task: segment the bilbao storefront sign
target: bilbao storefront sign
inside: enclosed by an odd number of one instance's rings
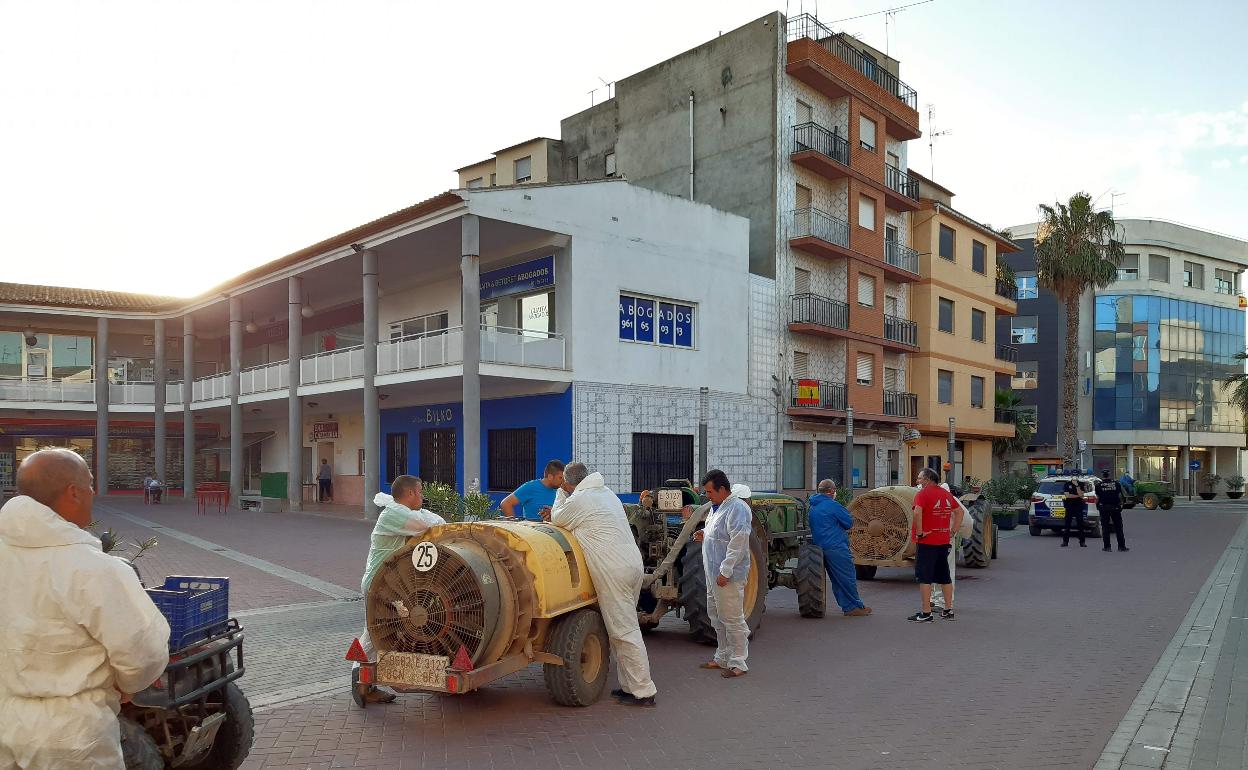
[[[485,301],[555,286],[554,259],[552,255],[526,262],[482,273],[480,277],[480,300]]]

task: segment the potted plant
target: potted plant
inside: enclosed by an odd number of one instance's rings
[[[1198,494],[1202,500],[1210,500],[1215,499],[1217,486],[1222,480],[1220,476],[1215,473],[1211,474],[1206,474],[1202,477],[1201,484],[1201,490]]]
[[[1243,495],[1243,487],[1246,479],[1241,475],[1236,474],[1226,478],[1225,483],[1227,490],[1227,497],[1230,499],[1240,499]]]
[[[1000,506],[993,510],[993,519],[999,529],[1004,530],[1012,530],[1016,528],[1018,523],[1018,512],[1012,506],[1019,496],[1019,482],[1017,477],[1013,474],[995,477],[982,485],[982,493],[992,502]]]

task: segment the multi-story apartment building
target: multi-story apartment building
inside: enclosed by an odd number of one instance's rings
[[[539,137],[493,152],[493,157],[455,170],[459,177],[459,188],[469,189],[516,184],[556,182],[565,180],[565,161],[561,141]]]
[[[1248,241],[1158,219],[1119,219],[1126,255],[1114,284],[1081,298],[1078,360],[1077,383],[1078,437],[1087,443],[1083,463],[1097,471],[1130,468],[1138,478],[1167,480],[1181,488],[1205,474],[1230,475],[1241,471],[1244,440],[1244,415],[1228,404],[1222,378],[1244,368],[1234,355],[1245,350],[1245,303],[1240,275],[1248,264]],[[1050,292],[1038,286],[1034,256],[1036,225],[1011,228],[1022,251],[1005,257],[1017,273],[1018,315],[998,321],[998,335],[1009,335],[1018,352],[1013,387],[1036,413],[1037,433],[1026,454],[1010,458],[1019,466],[1028,463],[1038,469],[1059,464],[1060,381],[1065,344],[1065,312]]]
[[[1016,286],[998,280],[998,259],[1019,249],[1012,241],[952,207],[953,192],[912,171],[910,175],[919,185],[920,210],[911,215],[911,244],[919,253],[920,281],[911,285],[912,316],[917,326],[918,352],[912,353],[910,383],[918,398],[918,430],[923,434],[910,458],[910,479],[924,466],[940,469],[948,457],[948,441],[952,419],[955,441],[950,477],[960,480],[967,475],[983,480],[994,476],[992,439],[1014,435],[1014,414],[994,409],[997,378],[1014,376],[1015,349],[997,334],[998,319],[1016,314]]]

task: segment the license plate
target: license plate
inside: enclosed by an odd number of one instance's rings
[[[1064,509],[1060,508],[1051,509],[1051,513],[1053,518],[1064,518],[1066,514],[1065,513]]]
[[[440,689],[446,689],[446,671],[450,662],[449,657],[414,653],[392,652],[384,652],[379,655],[376,672],[378,681],[389,684]]]

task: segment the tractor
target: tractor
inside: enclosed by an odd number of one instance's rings
[[[639,503],[624,506],[647,572],[637,608],[642,631],[653,630],[667,612],[678,611],[688,624],[691,640],[712,644],[717,640],[706,611],[706,583],[702,560],[702,544],[691,539],[710,512],[710,504],[687,479],[666,480],[657,490],[642,492]],[[803,617],[822,618],[826,608],[826,586],[822,551],[811,540],[806,503],[786,495],[757,493],[748,498],[754,519],[750,543],[751,566],[744,597],[745,616],[752,635],[761,623],[767,591],[779,585],[797,590],[800,613]]]

